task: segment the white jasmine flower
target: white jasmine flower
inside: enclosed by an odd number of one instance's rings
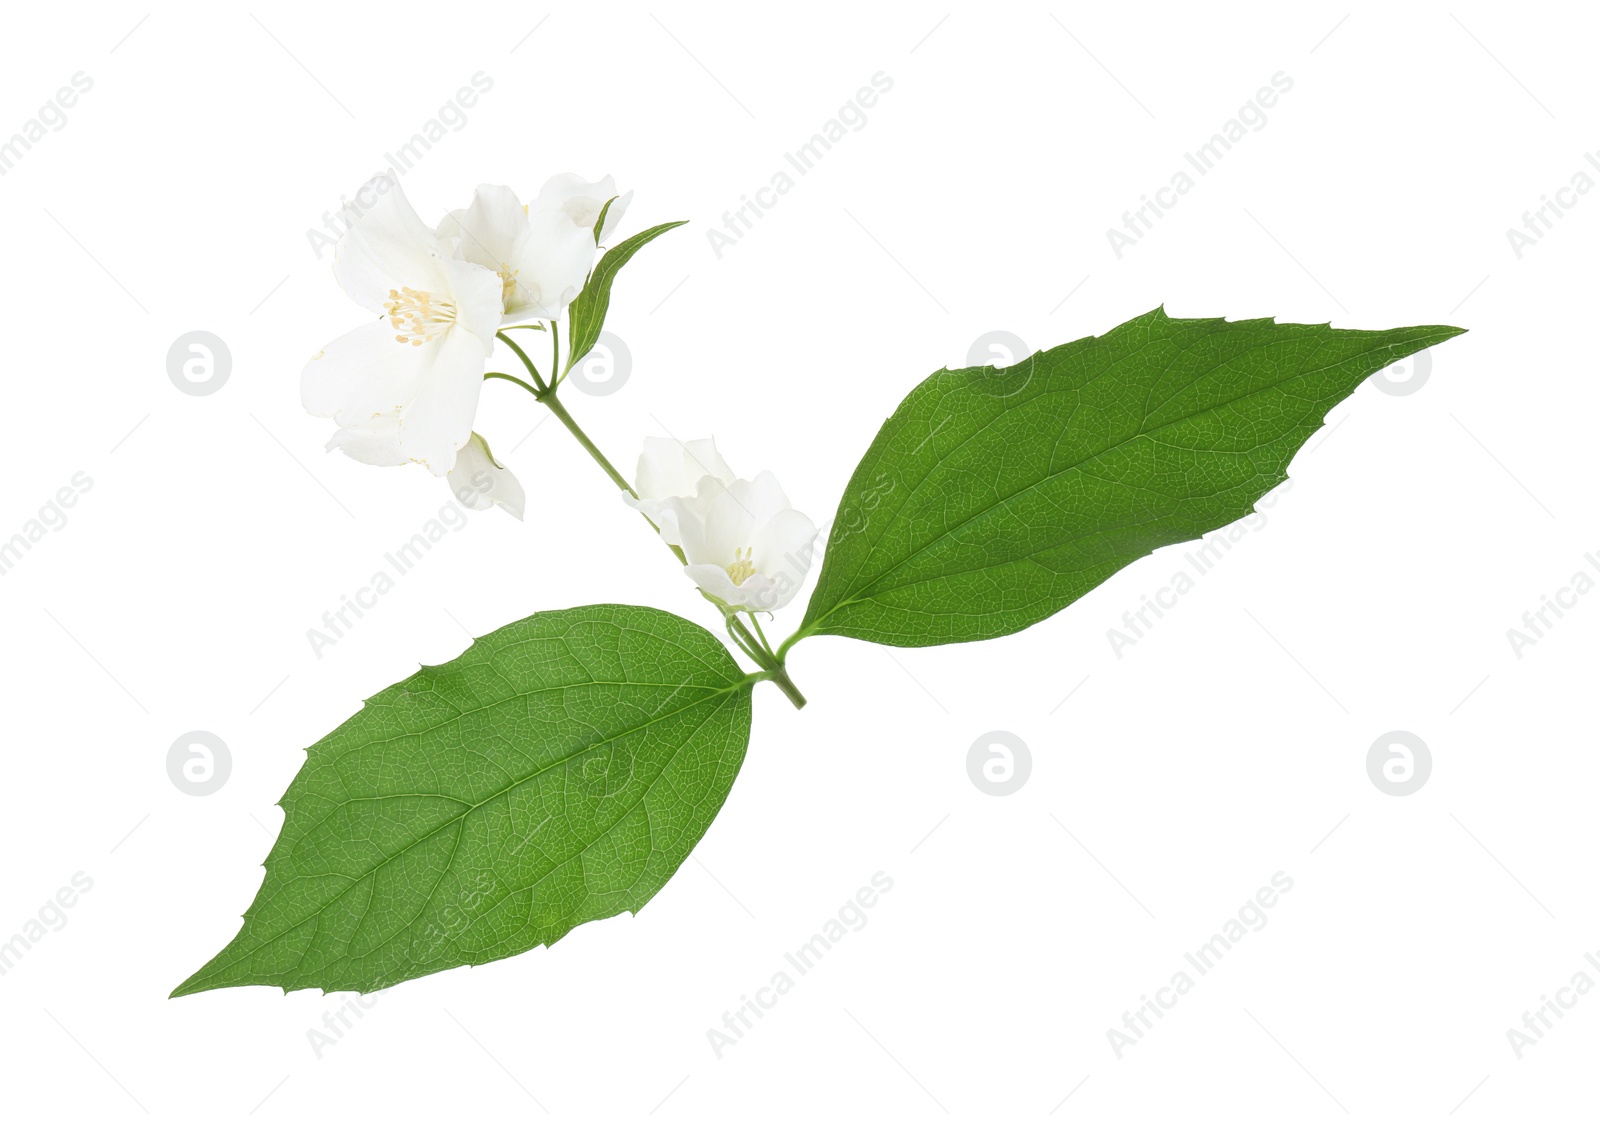
[[[495,272],[501,283],[502,324],[558,318],[582,288],[593,265],[596,248],[592,221],[586,230],[559,210],[525,207],[508,186],[479,184],[470,207],[448,213],[436,232],[457,257]]]
[[[736,479],[709,439],[684,444],[674,440],[648,439],[638,467],[639,499],[624,498],[656,522],[665,541],[680,547],[688,561],[684,571],[699,588],[734,609],[771,612],[786,605],[800,588],[812,562],[817,529],[810,519],[790,506],[789,500],[771,472],[763,472],[753,480]]]
[[[486,510],[497,504],[519,520],[523,519],[525,492],[513,474],[495,459],[486,441],[475,431],[466,446],[462,448],[448,477],[449,488],[461,504],[475,510]]]
[[[357,303],[382,316],[330,343],[308,363],[302,375],[302,401],[313,415],[333,418],[342,428],[329,445],[377,466],[419,461],[437,475],[446,475],[471,434],[487,356],[492,350],[502,311],[502,282],[496,273],[474,262],[453,258],[411,207],[398,184],[382,176],[371,183],[378,201],[354,223],[337,245],[334,268],[339,283]]]

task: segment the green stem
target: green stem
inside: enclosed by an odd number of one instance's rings
[[[767,639],[759,622],[759,618],[755,612],[747,612],[751,625],[754,629],[763,647],[770,653],[771,651],[771,644]]]
[[[487,372],[484,379],[502,379],[513,383],[521,387],[537,398],[540,394],[539,390],[516,376],[497,372]]]
[[[720,606],[724,617],[725,627],[730,637],[751,660],[761,665],[761,654],[752,644],[746,642],[746,637],[739,633],[735,612],[725,606]],[[714,603],[720,603],[707,594],[702,591],[702,596]]]
[[[728,631],[741,645],[755,662],[771,675],[771,679],[790,699],[797,709],[804,708],[807,700],[790,679],[783,664],[764,646],[756,640],[734,614],[730,614],[725,618]]]
[[[510,347],[516,354],[525,366],[533,378],[538,390],[542,391],[548,389],[536,367],[526,353],[509,335],[502,331],[497,331],[496,337]]]
[[[553,392],[539,397],[541,403],[557,417],[610,478],[617,485],[634,498],[638,498],[637,492],[586,434]]]
[[[814,625],[810,627],[802,627],[789,636],[780,646],[775,653],[775,656],[780,663],[784,661],[788,651],[793,645],[812,634],[814,629]]]
[[[768,671],[770,678],[790,700],[796,709],[802,709],[807,705],[807,700],[790,679],[784,667],[780,665],[773,669]]]

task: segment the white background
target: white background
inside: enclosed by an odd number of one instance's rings
[[[1592,1117],[1600,992],[1585,998],[1519,1059],[1505,1036],[1600,949],[1592,689],[1600,596],[1586,597],[1519,659],[1505,634],[1600,549],[1592,507],[1596,194],[1518,259],[1505,235],[1600,150],[1593,96],[1594,18],[1578,5],[1164,6],[399,5],[35,6],[10,13],[0,77],[0,137],[18,128],[79,70],[94,86],[6,175],[4,539],[81,471],[94,485],[0,582],[8,733],[0,843],[0,938],[20,929],[80,870],[94,885],[0,980],[5,1120],[91,1124],[796,1124],[962,1123],[1499,1125]],[[752,749],[730,799],[690,861],[641,915],[582,926],[554,949],[398,986],[318,1058],[306,1034],[338,1000],[259,987],[167,1000],[167,993],[235,934],[303,752],[378,689],[531,611],[601,601],[651,603],[708,623],[707,608],[558,425],[509,384],[489,387],[479,425],[533,493],[527,521],[475,513],[320,659],[305,635],[448,500],[421,468],[376,469],[321,451],[330,426],[300,411],[297,374],[310,354],[360,319],[305,236],[480,70],[494,87],[403,181],[429,220],[491,180],[530,196],[552,172],[612,173],[637,192],[623,231],[688,218],[623,272],[608,325],[632,347],[632,378],[615,396],[568,396],[573,411],[625,468],[646,434],[713,435],[741,474],[769,467],[822,525],[881,420],[914,384],[999,328],[1039,348],[1104,331],[1163,302],[1173,316],[1261,317],[1369,328],[1453,322],[1472,332],[1433,351],[1432,377],[1411,396],[1362,386],[1293,462],[1293,489],[1140,643],[1116,656],[1106,633],[1183,565],[1181,546],[1134,565],[1045,624],[994,642],[907,652],[819,637],[792,654],[805,712],[759,687]],[[705,1036],[878,870],[895,888],[744,1040],[717,1059]],[[1106,1037],[1278,870],[1295,883],[1270,916],[1120,1059]],[[1294,89],[1120,260],[1105,235],[1280,70]],[[880,70],[894,87],[780,204],[718,258],[706,236]],[[1032,778],[1009,798],[985,796],[966,776],[968,746],[989,730],[1014,732],[1033,750]],[[1415,732],[1432,749],[1433,774],[1414,796],[1386,796],[1367,777],[1368,746],[1391,729]],[[234,371],[216,395],[186,396],[167,379],[167,347],[193,328],[227,341]],[[234,756],[225,787],[196,799],[168,781],[167,747],[191,729],[219,734]]]

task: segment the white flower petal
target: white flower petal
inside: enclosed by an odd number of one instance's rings
[[[485,358],[494,350],[496,332],[502,323],[502,284],[499,276],[478,264],[443,258],[440,267],[455,307],[455,324],[480,340]]]
[[[594,262],[595,246],[591,232],[572,224],[564,214],[554,210],[534,208],[528,214],[528,226],[510,261],[515,271],[515,284],[507,302],[507,317],[514,316],[521,320],[557,318],[584,286]]]
[[[434,475],[444,475],[453,467],[458,452],[469,440],[483,381],[484,354],[479,339],[459,327],[417,350],[431,354],[431,361],[414,399],[401,410],[399,433],[400,448],[408,459],[423,463]]]
[[[337,281],[355,302],[374,312],[382,312],[390,290],[408,286],[421,290],[440,289],[438,236],[416,214],[397,181],[388,174],[378,174],[357,192],[357,200],[372,200],[372,204],[352,224],[336,245],[333,268]]]
[[[698,588],[724,602],[734,606],[741,606],[742,595],[723,567],[707,563],[692,563],[684,567],[684,572]]]
[[[596,181],[586,181],[575,173],[564,173],[551,177],[542,187],[532,209],[544,209],[560,211],[576,226],[590,232],[592,240],[594,226],[605,203],[617,195],[614,179],[609,174]]]
[[[691,561],[702,560],[727,566],[733,564],[742,553],[747,554],[751,548],[758,525],[758,517],[753,502],[753,484],[746,480],[737,480],[727,487],[717,486],[718,492],[705,518],[703,540],[693,553],[685,546]],[[703,480],[710,486],[712,480]]]
[[[400,411],[417,393],[433,362],[433,345],[414,347],[395,341],[396,333],[386,320],[369,322],[328,344],[304,368],[301,381],[302,403],[311,415],[334,418],[341,426],[361,427],[374,417]]]
[[[795,590],[791,588],[781,587],[775,579],[758,573],[752,576],[738,586],[739,597],[738,606],[751,611],[772,612],[787,604],[792,598]]]
[[[326,450],[340,450],[349,457],[369,465],[384,466],[404,465],[408,461],[399,447],[399,413],[395,412],[376,417],[361,426],[339,429],[326,445]]]
[[[659,529],[663,540],[670,545],[683,546],[686,541],[698,546],[702,543],[705,512],[709,507],[712,498],[679,497],[663,499],[636,499],[624,494],[623,501],[649,518]]]
[[[790,509],[790,504],[786,494],[771,471],[762,471],[755,479],[750,481],[741,497],[753,513],[756,522],[761,525],[777,513]]]
[[[440,238],[450,240],[458,257],[497,272],[511,260],[513,251],[528,228],[528,212],[511,188],[501,185],[480,184],[476,189],[472,203],[467,208],[450,212],[440,224],[437,233]]]
[[[682,536],[678,518],[679,499],[641,499],[625,493],[620,496],[625,504],[641,512],[656,526],[665,542],[670,545],[681,545]]]
[[[787,604],[800,589],[815,558],[815,545],[818,529],[806,515],[794,509],[785,509],[774,515],[757,530],[753,540],[751,560],[758,574],[772,579],[776,592],[775,601],[762,610],[774,610]]]
[[[730,604],[736,604],[740,598],[739,593],[725,569],[718,565],[701,563],[692,563],[684,567],[684,572],[698,588]]]
[[[708,476],[702,479],[701,490],[694,496],[663,499],[662,527],[664,531],[675,526],[676,538],[668,542],[678,544],[683,550],[690,563],[713,563],[722,568],[734,561],[733,552],[710,542],[707,526],[712,513],[729,488]]]
[[[690,564],[684,568],[685,573],[699,588],[734,608],[753,611],[772,611],[788,602],[793,592],[780,594],[772,578],[756,574],[736,586],[727,571],[719,566],[708,564]]]
[[[498,504],[519,520],[523,519],[526,493],[513,474],[495,460],[485,440],[475,432],[458,454],[455,464],[448,475],[448,485],[460,503],[474,510],[484,510]]]
[[[711,438],[690,441],[686,444],[675,439],[654,437],[646,439],[637,465],[635,485],[642,499],[652,499],[695,495],[701,478],[709,475],[725,485],[734,481],[736,476],[720,454]]]

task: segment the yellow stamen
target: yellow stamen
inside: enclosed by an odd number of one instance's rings
[[[445,301],[436,302],[429,292],[404,287],[399,290],[391,289],[384,307],[391,326],[397,330],[395,340],[400,343],[418,346],[442,334],[455,322],[456,308],[453,302]]]
[[[741,584],[755,574],[756,570],[751,559],[752,549],[747,548],[736,550],[736,560],[725,568],[730,579],[736,586]]]
[[[508,308],[513,304],[512,295],[519,286],[517,279],[518,270],[511,268],[506,262],[501,262],[498,274],[502,281],[502,306]]]

